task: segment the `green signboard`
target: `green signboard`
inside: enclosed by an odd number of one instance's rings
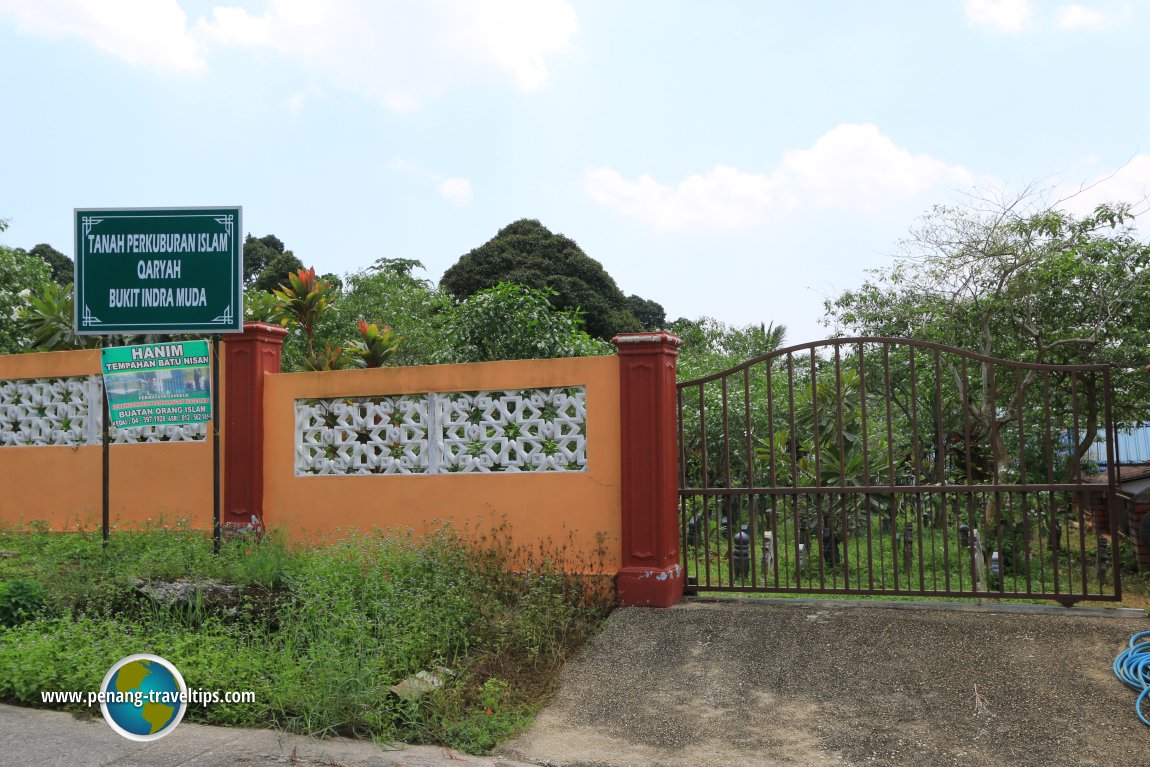
[[[243,332],[241,207],[198,208],[76,209],[75,214],[75,327],[78,334],[99,335],[130,333],[220,333]]]
[[[190,424],[211,421],[212,405],[208,341],[187,341],[182,342],[102,348],[100,354],[111,425],[121,429],[140,426]]]

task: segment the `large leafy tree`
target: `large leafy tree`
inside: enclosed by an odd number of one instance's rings
[[[488,242],[464,255],[444,275],[440,286],[458,301],[505,281],[552,291],[552,303],[557,309],[582,312],[588,334],[605,340],[620,332],[638,331],[663,317],[662,306],[635,296],[627,299],[600,263],[586,254],[575,241],[561,234],[553,233],[536,220],[521,219],[505,226]],[[637,318],[631,308],[640,310],[644,318]]]
[[[659,330],[664,328],[667,323],[665,311],[661,304],[649,299],[645,299],[633,294],[625,298],[625,305],[627,309],[636,319],[644,330]]]
[[[72,284],[74,271],[73,260],[47,243],[39,243],[29,251],[30,255],[40,258],[50,266],[52,274],[52,280],[58,285],[62,287]]]
[[[786,326],[762,323],[743,326],[731,326],[710,317],[701,317],[695,320],[680,318],[670,323],[669,330],[684,340],[679,352],[677,368],[679,380],[684,380],[719,372],[753,358],[773,352],[784,345],[786,334]]]
[[[1115,414],[1119,421],[1143,420],[1150,416],[1150,378],[1143,370],[1150,341],[1150,248],[1138,238],[1128,205],[1102,205],[1086,216],[1073,216],[1030,192],[1008,199],[978,199],[964,207],[937,206],[922,217],[891,267],[874,271],[863,285],[826,302],[828,322],[840,332],[910,337],[946,344],[1007,360],[1061,364],[1108,363],[1114,366]],[[974,386],[956,403],[990,443],[993,470],[999,476],[1009,474],[1011,457],[1003,435],[1023,419],[1036,375],[1019,372],[1019,380],[997,386],[1011,395],[997,397],[993,386]],[[1073,385],[1087,406],[1065,467],[1070,472],[1086,453],[1101,422],[1096,377],[1087,375],[1062,381],[1064,388]],[[988,380],[989,364],[982,364],[981,380]]]
[[[315,333],[321,348],[326,344],[338,345],[346,338],[349,328],[355,327],[360,319],[390,329],[403,340],[390,362],[397,365],[429,364],[440,358],[444,349],[452,341],[442,332],[445,319],[452,309],[453,301],[428,281],[412,273],[425,267],[417,260],[380,258],[369,268],[346,276],[342,288],[333,299],[331,307],[318,322]],[[303,339],[293,335],[285,346],[285,366],[293,364],[303,353]]]
[[[290,332],[284,347],[283,368],[294,370],[343,366],[354,361],[342,358],[349,354],[363,356],[361,346],[368,343],[373,333],[386,340],[387,364],[402,365],[611,354],[613,347],[584,333],[578,313],[558,310],[549,301],[549,293],[511,284],[502,284],[457,303],[431,283],[412,274],[423,266],[418,260],[380,258],[370,268],[346,276],[341,287],[309,273],[308,280],[322,286],[323,309],[304,316],[309,307],[305,298],[312,290],[285,284],[275,297],[250,290],[247,299],[251,318],[281,323],[286,316]],[[347,341],[357,327],[363,343]]]
[[[22,249],[0,245],[0,274],[3,278],[0,282],[0,353],[10,354],[28,351],[31,340],[17,320],[27,303],[29,297],[46,283],[51,282],[51,268],[41,258],[32,255]],[[8,221],[0,218],[0,232],[6,231]]]
[[[288,282],[288,275],[299,271],[303,266],[302,262],[286,247],[282,240],[272,234],[257,238],[248,233],[243,246],[244,278],[246,287],[269,292]]]
[[[246,284],[250,286],[260,273],[275,256],[285,252],[285,244],[272,233],[259,238],[249,233],[245,238],[243,246],[244,279]]]
[[[492,288],[478,292],[453,308],[444,328],[451,343],[442,356],[444,362],[475,362],[514,359],[535,359],[610,354],[615,350],[609,343],[591,337],[580,328],[581,320],[577,312],[556,310],[549,301],[550,292],[511,283],[500,283]]]

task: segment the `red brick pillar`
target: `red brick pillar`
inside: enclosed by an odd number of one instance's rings
[[[616,579],[619,603],[624,606],[670,606],[683,599],[684,571],[680,561],[678,510],[676,360],[682,340],[667,332],[639,334],[622,334],[612,339],[620,356],[622,495],[622,567]]]
[[[249,524],[253,515],[263,520],[263,431],[264,419],[263,398],[265,374],[279,372],[282,347],[287,330],[278,326],[247,322],[242,334],[225,336],[223,340],[224,374],[223,395],[225,423],[223,456],[225,462],[222,522],[243,526]]]

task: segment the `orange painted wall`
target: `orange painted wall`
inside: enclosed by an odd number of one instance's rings
[[[506,521],[514,544],[536,548],[539,540],[573,544],[570,564],[585,564],[601,533],[607,554],[593,569],[614,574],[620,565],[620,418],[618,357],[603,357],[501,362],[270,375],[265,388],[265,525],[285,531],[291,539],[319,541],[352,530],[410,530],[417,534],[449,524],[454,530],[484,533]],[[294,476],[294,405],[295,399],[572,386],[586,386],[588,472],[414,475]]]
[[[620,566],[620,441],[619,370],[617,357],[602,357],[270,375],[265,393],[265,523],[297,540],[320,541],[353,530],[435,530],[447,524],[456,530],[485,533],[506,522],[514,545],[537,550],[539,540],[566,547],[573,563],[612,573]],[[294,475],[294,400],[301,398],[572,386],[586,386],[588,465],[587,472],[333,477]],[[212,446],[209,442],[110,446],[110,493],[112,526],[132,526],[163,522],[210,530],[212,518]],[[55,530],[100,528],[102,499],[101,446],[0,447],[0,477],[6,486],[0,494],[0,526],[42,521]],[[99,372],[99,352],[83,351],[0,356],[0,380],[87,375]],[[607,553],[600,559],[594,555],[601,537]]]
[[[110,518],[113,526],[138,526],[151,522],[171,524],[182,522],[194,528],[211,530],[213,511],[211,440],[193,443],[111,445],[110,450]],[[102,507],[102,447],[95,445],[75,448],[64,446],[36,447],[0,447],[0,480],[4,481],[0,496],[0,526],[42,521],[55,530],[100,528]],[[0,380],[78,376],[100,373],[99,350],[84,350],[17,355],[0,355]]]

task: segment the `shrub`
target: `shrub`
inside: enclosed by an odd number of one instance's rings
[[[494,287],[476,293],[455,307],[446,324],[447,337],[453,339],[453,346],[443,353],[443,362],[471,362],[497,360],[534,359],[602,355],[613,353],[614,349],[609,343],[595,339],[582,330],[583,321],[580,312],[556,310],[549,301],[554,292],[548,288],[536,289],[513,283],[500,283]]]
[[[16,556],[0,559],[0,579],[10,561],[39,580],[8,580],[0,588],[0,615],[19,615],[19,620],[0,622],[0,701],[40,705],[40,690],[95,690],[109,667],[125,655],[151,651],[170,660],[195,689],[255,691],[257,702],[189,706],[188,721],[230,725],[275,726],[312,735],[341,735],[442,744],[479,754],[525,725],[551,693],[562,659],[596,628],[612,606],[613,594],[603,584],[564,573],[547,563],[558,561],[565,551],[513,551],[503,531],[472,537],[448,531],[416,536],[353,535],[323,548],[290,547],[279,536],[258,530],[231,534],[215,556],[210,537],[192,530],[114,531],[106,548],[98,534],[0,530],[0,548]],[[190,601],[170,604],[145,593],[171,579],[205,585]],[[434,674],[442,685],[420,697],[402,698],[391,687],[421,672]],[[241,597],[223,601],[207,599],[209,585],[226,584]]]
[[[13,626],[30,618],[40,611],[44,606],[46,599],[46,593],[43,585],[36,581],[27,579],[17,579],[9,581],[0,582],[0,625],[7,626]]]

